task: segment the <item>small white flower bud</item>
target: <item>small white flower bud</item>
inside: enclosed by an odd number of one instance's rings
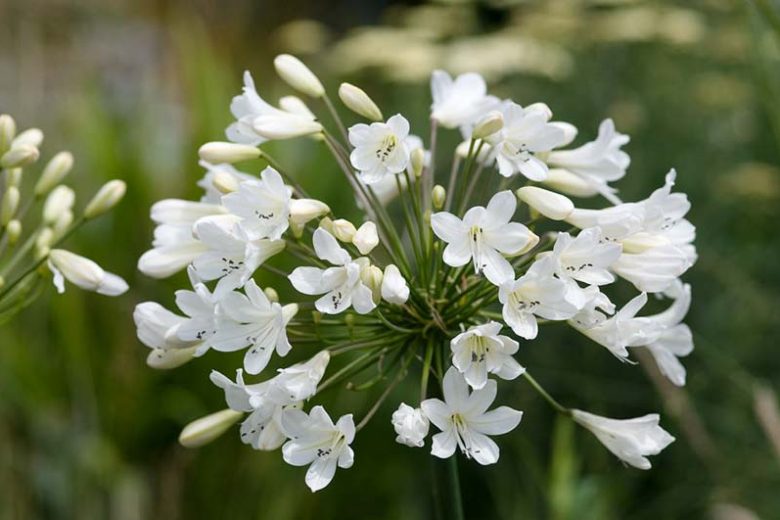
[[[20,133],[13,139],[11,147],[14,147],[18,145],[27,145],[39,148],[43,142],[44,138],[43,132],[37,128],[30,128]]]
[[[380,301],[382,292],[382,283],[384,275],[381,269],[373,265],[368,265],[362,269],[360,274],[361,280],[371,291],[373,300],[376,304]]]
[[[319,227],[322,228],[332,234],[333,234],[333,220],[329,217],[326,216],[319,220]]]
[[[121,201],[126,192],[126,182],[119,180],[111,180],[102,186],[86,206],[84,213],[85,219],[91,219],[101,215],[109,211]]]
[[[325,91],[323,85],[310,69],[297,58],[288,54],[284,54],[277,56],[274,60],[274,66],[279,76],[289,85],[293,88],[303,93],[315,98],[323,96]]]
[[[422,447],[429,430],[429,420],[419,408],[413,408],[403,402],[392,415],[391,421],[397,435],[396,442],[412,447]]]
[[[567,218],[574,209],[574,205],[572,201],[566,197],[555,192],[532,186],[525,186],[517,190],[516,194],[518,198],[546,217],[555,220],[563,220]]]
[[[339,88],[338,93],[339,97],[346,107],[369,120],[377,122],[384,121],[383,115],[378,107],[370,97],[361,89],[349,83],[342,83]]]
[[[9,222],[6,228],[6,232],[8,239],[8,243],[12,246],[17,242],[21,235],[22,231],[22,223],[18,220],[14,219]]]
[[[264,292],[267,298],[272,302],[279,302],[279,296],[276,290],[270,287],[264,288]]]
[[[225,171],[220,170],[216,170],[212,178],[212,184],[220,193],[225,194],[231,193],[237,191],[239,188],[239,181],[235,176]]]
[[[362,255],[368,255],[379,243],[377,228],[374,222],[367,221],[358,228],[353,237],[352,242],[357,248]]]
[[[20,193],[18,188],[14,186],[10,186],[6,191],[0,202],[0,227],[6,227],[16,214],[19,205],[20,197]]]
[[[230,409],[226,409],[198,419],[185,426],[178,439],[180,444],[188,448],[196,448],[204,445],[216,439],[242,418],[244,414]]]
[[[73,222],[74,218],[73,212],[68,210],[61,213],[59,217],[52,227],[52,230],[54,234],[55,240],[57,240],[63,236]]]
[[[193,359],[199,347],[195,346],[186,348],[174,348],[168,349],[156,348],[151,351],[147,357],[146,362],[149,367],[160,370],[166,370],[176,368],[183,365]]]
[[[314,119],[315,117],[303,100],[296,96],[288,95],[290,96],[284,96],[279,99],[279,107],[283,110],[292,114]]]
[[[117,296],[127,291],[128,285],[123,279],[116,275],[106,272],[96,263],[89,259],[61,249],[53,249],[49,254],[49,267],[54,275],[54,283],[59,293],[64,292],[64,280],[66,279],[80,288],[96,292],[100,294],[111,296]]]
[[[483,118],[477,122],[472,133],[472,137],[476,139],[483,139],[499,131],[503,128],[504,122],[502,113],[498,111],[491,111]]]
[[[598,190],[594,184],[590,183],[581,177],[565,169],[551,168],[548,172],[548,177],[542,182],[546,185],[556,190],[572,196],[581,197],[589,197],[598,194]]]
[[[38,234],[35,242],[36,258],[40,259],[48,255],[50,250],[50,248],[55,239],[54,232],[51,228],[45,227]]]
[[[216,141],[206,143],[201,146],[198,151],[200,159],[214,164],[227,163],[234,163],[254,159],[260,157],[261,151],[256,146],[227,142],[222,142]]]
[[[271,140],[279,140],[305,136],[318,133],[322,131],[322,126],[314,120],[294,114],[281,112],[273,114],[262,115],[254,119],[252,126],[255,131],[261,136]]]
[[[337,219],[332,222],[332,228],[331,232],[335,238],[342,242],[347,243],[351,242],[355,235],[356,229],[353,224],[345,219]]]
[[[51,191],[46,200],[43,207],[43,221],[47,224],[52,224],[57,221],[62,213],[72,209],[75,202],[75,192],[70,188],[61,184]]]
[[[13,168],[6,171],[6,185],[10,187],[12,186],[16,187],[20,187],[22,178],[23,170],[22,168]]]
[[[10,147],[16,133],[16,124],[12,116],[3,113],[0,117],[0,155],[5,153]]]
[[[432,191],[432,201],[433,205],[436,210],[440,210],[443,208],[446,201],[446,191],[444,187],[440,185],[435,185]]]
[[[406,281],[401,274],[398,268],[394,264],[390,264],[385,267],[381,293],[382,298],[387,302],[399,305],[403,304],[409,299],[410,291]]]
[[[73,156],[70,152],[64,151],[57,154],[48,162],[35,186],[34,191],[35,196],[39,197],[47,193],[64,179],[70,171],[73,166],[74,161]]]
[[[421,148],[416,148],[411,152],[410,159],[411,164],[413,173],[415,177],[419,178],[422,174],[425,164],[425,151]]]
[[[32,145],[22,145],[14,146],[9,150],[3,154],[0,160],[0,165],[4,168],[10,168],[23,167],[36,161],[39,157],[39,150]]]
[[[292,199],[290,202],[290,222],[297,225],[304,225],[312,220],[330,212],[330,208],[324,203],[315,199]]]

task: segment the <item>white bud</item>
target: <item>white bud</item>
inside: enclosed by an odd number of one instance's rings
[[[8,238],[8,242],[11,246],[15,244],[18,240],[21,235],[22,231],[22,223],[18,220],[14,219],[9,222],[6,228],[6,233]]]
[[[316,121],[309,118],[294,114],[291,114],[280,111],[278,113],[262,115],[254,119],[253,124],[253,128],[257,134],[270,140],[277,140],[294,138],[318,133],[322,131],[322,126]]]
[[[59,217],[54,224],[52,228],[53,233],[56,240],[62,237],[68,229],[73,222],[74,218],[73,212],[68,210],[61,213]]]
[[[553,220],[563,220],[567,218],[574,209],[574,205],[572,201],[566,197],[555,192],[532,186],[527,186],[518,189],[516,192],[518,198],[546,217]]]
[[[390,264],[385,267],[381,293],[382,298],[387,302],[399,305],[404,304],[409,298],[410,291],[406,281],[401,274],[398,268],[394,264]]]
[[[39,129],[35,128],[30,128],[17,135],[13,140],[11,147],[22,145],[27,145],[39,148],[43,142],[44,136],[43,132]]]
[[[436,210],[440,210],[443,208],[446,201],[446,191],[444,187],[440,185],[435,185],[432,191],[432,201],[433,205]]]
[[[11,143],[16,133],[16,124],[12,116],[3,113],[0,117],[0,155],[4,154],[11,146]]]
[[[23,170],[22,168],[13,168],[6,171],[6,185],[9,187],[13,186],[16,187],[20,187],[22,178]]]
[[[194,358],[198,350],[198,346],[184,348],[173,348],[169,349],[155,348],[148,354],[146,362],[149,367],[156,369],[164,370],[176,368],[185,364]]]
[[[5,192],[0,203],[0,227],[6,227],[16,214],[19,205],[20,197],[20,193],[18,188],[14,186],[10,186]]]
[[[254,159],[260,157],[261,152],[256,146],[227,142],[222,142],[216,141],[206,143],[201,146],[198,151],[200,159],[214,164],[227,163],[234,163]]]
[[[367,221],[357,229],[352,239],[352,243],[356,246],[359,252],[363,255],[369,254],[379,243],[377,228],[374,222]]]
[[[378,303],[381,298],[381,294],[383,278],[384,276],[382,270],[376,266],[368,264],[361,271],[360,276],[363,283],[371,290],[374,303]]]
[[[337,219],[332,222],[332,227],[331,232],[335,238],[344,243],[350,243],[354,237],[356,230],[355,226],[350,222],[345,219]]]
[[[87,205],[84,212],[85,219],[91,219],[101,215],[109,211],[121,201],[126,192],[126,182],[119,180],[112,180],[104,184],[94,196]]]
[[[472,133],[472,137],[476,139],[483,139],[498,132],[503,128],[504,122],[502,113],[498,111],[491,111],[476,124]]]
[[[3,154],[0,160],[0,165],[6,169],[11,168],[22,167],[37,161],[39,157],[39,150],[32,145],[22,145],[14,146],[9,150]]]
[[[425,164],[425,151],[421,148],[416,148],[411,152],[410,156],[410,160],[412,168],[412,171],[415,177],[419,178],[422,174]]]
[[[542,182],[546,185],[556,190],[572,196],[581,197],[590,197],[599,194],[597,187],[594,184],[590,183],[581,177],[565,169],[553,168],[549,169],[547,178]]]
[[[61,184],[51,191],[46,200],[43,207],[43,219],[45,224],[52,224],[57,221],[62,213],[71,210],[75,202],[75,192],[70,188]]]
[[[279,296],[276,290],[270,287],[264,288],[264,292],[267,298],[272,302],[279,302]]]
[[[330,208],[324,203],[315,199],[292,199],[290,202],[290,222],[296,225],[304,225],[310,221],[326,214],[330,212]]]
[[[110,296],[117,296],[124,293],[128,288],[127,283],[119,276],[106,272],[97,264],[91,260],[68,251],[54,248],[49,254],[49,266],[54,275],[54,283],[59,293],[64,292],[64,283],[65,279],[83,289]]]
[[[391,421],[397,435],[396,442],[411,447],[422,447],[429,430],[429,420],[422,412],[420,408],[413,408],[403,402],[392,415]]]
[[[297,58],[288,54],[283,54],[278,56],[274,60],[274,65],[277,72],[284,81],[293,88],[303,93],[313,97],[322,97],[325,91],[323,86],[319,80],[310,69]]]
[[[358,114],[372,121],[384,121],[383,115],[378,107],[370,97],[361,89],[349,83],[342,83],[339,88],[338,93],[339,97],[346,107]]]
[[[225,194],[231,193],[237,191],[239,187],[239,181],[233,174],[220,170],[216,170],[213,175],[212,182],[213,185],[220,193]]]
[[[297,115],[311,119],[315,119],[314,115],[302,99],[296,96],[289,95],[291,96],[285,96],[279,99],[279,107],[283,110],[292,114]]]
[[[35,241],[36,258],[43,258],[49,254],[50,248],[55,239],[54,233],[52,229],[48,227],[44,227],[38,234]]]
[[[333,234],[333,221],[331,218],[326,216],[319,220],[319,227],[322,228],[327,231],[331,234]]]
[[[185,426],[178,439],[180,444],[188,448],[196,448],[204,445],[216,439],[242,418],[244,414],[230,409],[226,409],[198,419]]]
[[[55,155],[46,165],[34,189],[35,196],[39,197],[47,193],[64,179],[70,171],[73,166],[74,161],[73,156],[70,152],[64,151]]]

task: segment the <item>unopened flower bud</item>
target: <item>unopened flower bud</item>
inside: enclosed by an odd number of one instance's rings
[[[66,279],[80,288],[109,296],[117,296],[127,291],[128,285],[121,277],[105,271],[96,263],[89,259],[62,249],[53,249],[49,254],[49,266],[54,275],[54,283],[59,293],[64,292],[64,280]]]
[[[23,167],[36,161],[39,157],[39,149],[33,146],[21,144],[23,145],[14,146],[9,150],[3,154],[0,160],[0,165],[6,169],[10,168]]]
[[[329,217],[326,216],[319,220],[319,227],[327,231],[332,234],[333,234],[333,220]]]
[[[377,228],[374,222],[367,221],[358,228],[353,237],[352,242],[357,248],[362,255],[368,255],[379,243]]]
[[[39,148],[43,142],[44,136],[43,132],[37,128],[30,128],[20,133],[13,139],[11,147],[14,147],[20,145],[27,145]]]
[[[425,151],[421,148],[416,148],[411,152],[410,159],[412,169],[414,176],[419,178],[422,174],[425,163]]]
[[[54,233],[52,229],[48,227],[44,227],[38,234],[35,242],[36,258],[42,258],[48,255],[51,246],[55,239]]]
[[[193,359],[198,350],[198,346],[184,348],[172,348],[168,349],[154,348],[147,357],[146,362],[149,367],[160,370],[166,370],[176,368],[185,364]]]
[[[227,163],[234,163],[254,159],[260,157],[261,153],[260,149],[252,145],[216,141],[206,143],[201,146],[198,151],[200,159],[214,164]]]
[[[0,117],[0,155],[4,154],[11,146],[11,144],[16,132],[16,124],[12,116],[3,113]]]
[[[369,265],[361,270],[361,275],[360,273],[361,281],[372,291],[372,297],[374,302],[377,303],[381,300],[382,283],[384,275],[381,269],[373,265]]]
[[[371,98],[361,89],[349,83],[342,83],[339,88],[338,95],[345,106],[354,112],[372,121],[383,121],[384,119],[380,110]]]
[[[64,179],[70,171],[73,166],[74,161],[73,156],[70,152],[64,151],[55,155],[46,165],[34,189],[35,196],[39,197],[47,193]]]
[[[125,194],[126,190],[126,182],[119,180],[111,180],[102,186],[98,192],[93,197],[87,205],[84,212],[85,219],[91,219],[101,215],[109,211],[121,201]]]
[[[345,219],[337,219],[332,222],[332,233],[335,238],[342,242],[347,243],[351,242],[355,235],[356,229],[353,224]]]
[[[277,56],[274,60],[274,66],[279,76],[289,85],[293,88],[303,93],[313,97],[322,97],[325,92],[323,85],[310,69],[297,58],[288,54],[284,54]]]
[[[574,205],[572,201],[566,197],[555,192],[532,186],[525,186],[517,190],[516,194],[518,198],[546,217],[553,220],[563,220],[569,216],[574,209]]]
[[[16,214],[19,205],[20,197],[20,193],[18,187],[12,186],[7,189],[0,202],[0,227],[6,227]]]
[[[54,224],[52,228],[54,235],[56,241],[63,236],[70,226],[74,220],[74,216],[73,212],[68,210],[61,213],[59,217]]]
[[[483,139],[499,131],[503,128],[504,122],[502,113],[498,111],[491,111],[475,125],[472,135],[473,139]]]
[[[324,215],[330,212],[330,208],[324,203],[315,199],[292,199],[290,202],[290,219],[291,223],[303,225],[314,219]]]
[[[285,113],[280,111],[279,113],[264,115],[255,118],[252,124],[254,130],[261,136],[271,140],[277,140],[294,138],[318,133],[322,131],[322,126],[313,119],[294,114]]]
[[[23,170],[22,168],[13,168],[6,171],[6,185],[9,187],[13,186],[16,187],[20,187],[22,178]]]
[[[270,287],[264,288],[264,292],[267,298],[272,302],[279,302],[279,296],[276,290]]]
[[[290,96],[284,96],[279,99],[279,107],[283,110],[292,114],[293,114],[314,119],[315,117],[303,100],[296,96],[288,95]]]
[[[226,409],[198,419],[185,426],[178,439],[180,444],[188,448],[196,448],[204,445],[216,439],[242,418],[244,414],[230,409]]]
[[[21,235],[22,231],[22,223],[18,220],[14,219],[7,223],[6,229],[6,233],[8,238],[9,245],[13,246],[17,242]]]
[[[61,184],[51,191],[46,200],[43,207],[43,221],[47,224],[52,224],[57,221],[62,213],[71,210],[75,202],[75,192],[70,188]]]
[[[231,193],[237,191],[239,187],[239,181],[235,176],[227,172],[220,170],[215,170],[212,180],[212,184],[220,193],[225,194]]]
[[[381,291],[382,299],[390,303],[400,305],[405,303],[408,299],[410,294],[410,290],[406,281],[401,274],[398,268],[393,264],[388,264],[385,268]]]
[[[444,206],[446,199],[446,191],[444,187],[440,185],[435,185],[432,191],[432,201],[433,205],[436,210],[441,210]]]
[[[548,177],[542,182],[546,185],[556,190],[569,195],[579,197],[589,197],[598,194],[598,189],[592,184],[581,177],[565,169],[551,168],[548,172]]]

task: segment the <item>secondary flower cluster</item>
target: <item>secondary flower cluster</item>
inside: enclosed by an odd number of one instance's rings
[[[235,380],[213,371],[211,381],[224,391],[228,408],[187,425],[179,440],[188,447],[207,443],[241,419],[240,440],[259,450],[281,449],[286,463],[309,467],[305,482],[314,492],[328,485],[337,469],[353,466],[352,441],[397,387],[416,406],[402,403],[390,418],[400,444],[423,447],[433,423],[432,455],[446,459],[458,450],[482,465],[497,462],[500,450],[491,437],[509,432],[519,425],[523,413],[504,405],[491,409],[497,393],[497,381],[524,378],[557,410],[587,428],[622,461],[644,470],[650,467],[649,459],[673,441],[654,414],[627,420],[610,419],[561,406],[515,359],[520,343],[540,336],[540,326],[562,321],[625,362],[634,348],[648,348],[662,373],[678,386],[685,384],[685,370],[679,360],[693,349],[690,330],[682,322],[690,303],[690,287],[679,278],[695,261],[694,228],[685,218],[690,206],[684,194],[673,192],[675,171],[645,201],[622,203],[610,183],[623,177],[630,162],[622,148],[629,139],[616,131],[611,119],[601,123],[596,140],[568,149],[578,133],[573,125],[552,120],[552,111],[541,102],[525,106],[488,95],[484,80],[476,73],[451,77],[441,70],[433,73],[430,141],[411,135],[409,121],[398,113],[385,120],[379,107],[360,88],[344,83],[337,94],[347,108],[369,121],[346,127],[317,77],[298,59],[285,54],[274,61],[281,78],[329,112],[337,128],[331,132],[299,97],[282,97],[277,108],[261,98],[249,73],[245,73],[243,91],[230,105],[236,121],[225,131],[230,142],[210,142],[200,149],[203,195],[200,201],[164,200],[152,206],[151,217],[156,224],[153,246],[139,261],[140,271],[162,279],[186,268],[193,288],[175,292],[178,315],[151,301],[139,304],[134,315],[140,340],[152,349],[146,362],[155,368],[173,368],[209,351],[246,351]],[[314,139],[328,148],[365,215],[353,223],[312,197],[261,147],[266,141],[303,137]],[[323,406],[307,404],[313,398],[342,385],[377,395],[356,425],[350,412],[333,421]],[[639,295],[618,309],[603,290],[620,279],[634,286]],[[435,145],[440,129],[459,129],[464,141],[448,156]],[[603,210],[578,209],[567,196],[603,196],[612,204]],[[253,277],[259,269],[278,279],[277,289],[296,295],[283,305],[275,288],[260,288]],[[661,314],[638,316],[650,293],[672,302]],[[258,158],[269,164],[257,177],[231,164]],[[264,375],[288,357],[300,360],[257,382],[246,382],[243,374]],[[304,264],[287,273],[274,262],[282,255]],[[402,385],[414,371],[416,385]],[[452,158],[439,172],[438,160]]]
[[[0,323],[9,319],[32,301],[36,295],[47,265],[59,293],[63,292],[65,279],[81,288],[112,296],[121,294],[127,290],[127,283],[117,276],[106,272],[93,261],[57,247],[84,223],[111,210],[124,196],[126,187],[124,181],[114,180],[106,183],[88,203],[80,215],[74,214],[76,192],[62,183],[72,168],[74,160],[71,152],[60,152],[51,158],[31,186],[32,193],[26,201],[23,196],[23,184],[31,174],[26,172],[38,161],[44,136],[42,130],[31,128],[17,134],[15,119],[3,113],[0,117]],[[29,231],[26,239],[24,231]]]

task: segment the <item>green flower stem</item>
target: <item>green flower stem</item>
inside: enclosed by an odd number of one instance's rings
[[[426,400],[427,395],[427,391],[429,378],[431,370],[431,366],[433,358],[433,353],[434,349],[433,342],[429,341],[426,347],[421,377],[420,390],[420,401]]]
[[[526,370],[523,374],[523,376],[540,395],[558,412],[565,415],[569,416],[571,415],[571,411],[563,406],[548,393]]]
[[[465,518],[463,507],[458,467],[457,453],[451,456],[448,460],[447,467],[448,479],[449,481],[453,514],[456,520],[464,520]]]
[[[337,126],[341,134],[344,139],[345,143],[349,143],[348,133],[345,126],[327,93],[324,93],[322,98],[326,107]]]
[[[395,378],[393,380],[385,389],[375,403],[356,426],[356,431],[358,432],[368,423],[378,410],[379,408],[389,395],[396,387],[405,378],[409,364],[414,357],[408,355],[402,366],[398,371]]]
[[[444,208],[444,211],[450,211],[455,192],[456,183],[460,167],[461,160],[456,151],[454,154],[452,164],[450,175],[450,178],[446,194],[446,200]]]
[[[480,162],[472,175],[459,209],[461,213],[465,210],[470,198],[483,170],[482,164]],[[474,164],[478,163],[479,155],[484,146],[485,142],[481,140],[476,150],[472,159],[471,168],[474,169]]]

